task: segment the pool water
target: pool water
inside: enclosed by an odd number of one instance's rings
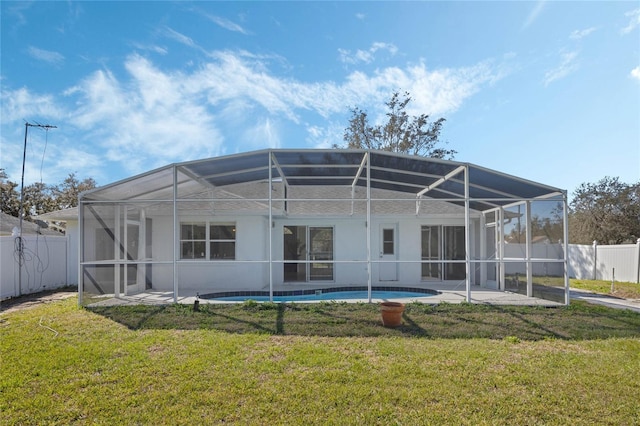
[[[273,296],[273,302],[279,302],[312,301],[354,300],[368,300],[368,291],[334,291],[330,292],[297,295]],[[435,295],[430,293],[403,291],[390,291],[372,290],[372,299],[381,299],[385,300],[392,299],[405,299],[429,297]],[[269,296],[258,295],[252,296],[230,296],[216,297],[211,300],[228,301],[243,301],[247,300],[264,301],[269,301]]]

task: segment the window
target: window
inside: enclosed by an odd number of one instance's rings
[[[394,228],[388,229],[383,229],[383,255],[395,255],[394,241],[395,243],[394,234]]]
[[[181,259],[206,259],[206,223],[183,223],[181,226],[181,236],[180,240],[181,250]]]
[[[235,260],[236,236],[236,225],[231,223],[188,222],[190,223],[182,223],[180,229],[181,233],[180,237],[181,259],[209,259],[214,260],[218,259],[229,260]]]
[[[236,231],[235,225],[231,224],[226,225],[214,224],[210,224],[210,259],[224,259],[231,260],[235,259]]]

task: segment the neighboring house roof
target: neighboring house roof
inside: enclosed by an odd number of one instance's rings
[[[51,229],[41,227],[36,223],[30,222],[32,221],[23,220],[22,229],[22,235],[34,235],[57,236],[63,235],[62,233]],[[12,236],[14,228],[19,229],[20,225],[20,219],[0,211],[0,236]]]
[[[42,214],[37,216],[37,220],[38,219],[49,222],[53,221],[64,222],[78,220],[78,207],[71,207],[73,208],[64,209]]]

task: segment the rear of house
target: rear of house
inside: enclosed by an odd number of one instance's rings
[[[522,292],[532,296],[536,287],[549,287],[554,298],[565,299],[567,284],[565,256],[545,256],[535,247],[543,243],[561,249],[566,243],[566,193],[561,190],[465,163],[365,150],[265,150],[171,165],[82,194],[79,205],[80,252],[79,287],[84,304],[104,295],[116,296],[153,291],[171,292],[174,297],[208,293],[262,291],[269,293],[285,289],[378,286],[425,288],[442,285],[466,291],[469,299],[474,288],[485,287]]]

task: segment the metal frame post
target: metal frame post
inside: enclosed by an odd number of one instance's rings
[[[368,276],[367,280],[368,298],[368,302],[372,303],[372,267],[371,252],[372,254],[371,246],[372,238],[371,231],[372,233],[371,214],[371,189],[370,150],[367,150],[366,154],[367,158],[366,168],[367,172],[367,215],[366,220],[367,242],[367,266]]]
[[[83,303],[84,281],[84,270],[83,263],[85,258],[84,247],[84,216],[83,211],[84,207],[84,203],[80,197],[78,205],[78,222],[79,226],[78,235],[78,306],[82,307]]]
[[[532,248],[531,205],[531,201],[526,201],[525,206],[525,224],[526,246],[525,251],[526,261],[526,273],[527,285],[526,289],[528,297],[533,297],[533,265],[531,260],[532,252]]]
[[[479,266],[480,268],[480,277],[479,281],[481,286],[486,287],[487,277],[487,263],[484,262],[487,260],[487,241],[486,234],[487,230],[486,223],[486,218],[485,213],[481,213],[480,217],[479,246],[479,256],[482,261]]]
[[[567,191],[563,191],[563,222],[564,254],[563,264],[564,268],[565,301],[566,306],[570,304],[570,292],[569,269],[568,261],[569,253],[569,244],[568,242],[569,238],[568,215],[568,200]]]
[[[466,301],[470,303],[471,301],[471,276],[470,253],[470,249],[471,245],[470,240],[470,209],[469,186],[469,167],[465,164],[464,175],[464,186],[465,230],[465,262],[466,276],[465,280],[466,284]]]
[[[177,260],[179,256],[178,226],[179,226],[178,220],[177,197],[177,167],[175,164],[173,167],[173,222],[174,226],[173,233],[173,243],[174,247],[173,266],[173,300],[176,304],[178,300],[178,281]]]
[[[114,207],[114,254],[115,262],[114,269],[115,267],[114,280],[114,297],[116,298],[120,297],[121,272],[120,257],[121,238],[120,237],[121,224],[120,215],[120,204],[116,204]]]
[[[506,288],[505,277],[505,269],[504,254],[505,250],[504,229],[504,208],[500,207],[499,212],[499,224],[496,229],[497,229],[497,233],[499,252],[499,257],[498,261],[499,269],[499,273],[497,279],[499,278],[498,289],[504,292]]]
[[[269,206],[268,221],[268,240],[269,268],[268,266],[269,274],[269,301],[273,303],[273,255],[272,251],[273,247],[272,245],[273,229],[272,194],[272,177],[273,155],[273,151],[269,150],[269,155],[268,178],[268,184],[267,188],[268,192],[268,202]]]

